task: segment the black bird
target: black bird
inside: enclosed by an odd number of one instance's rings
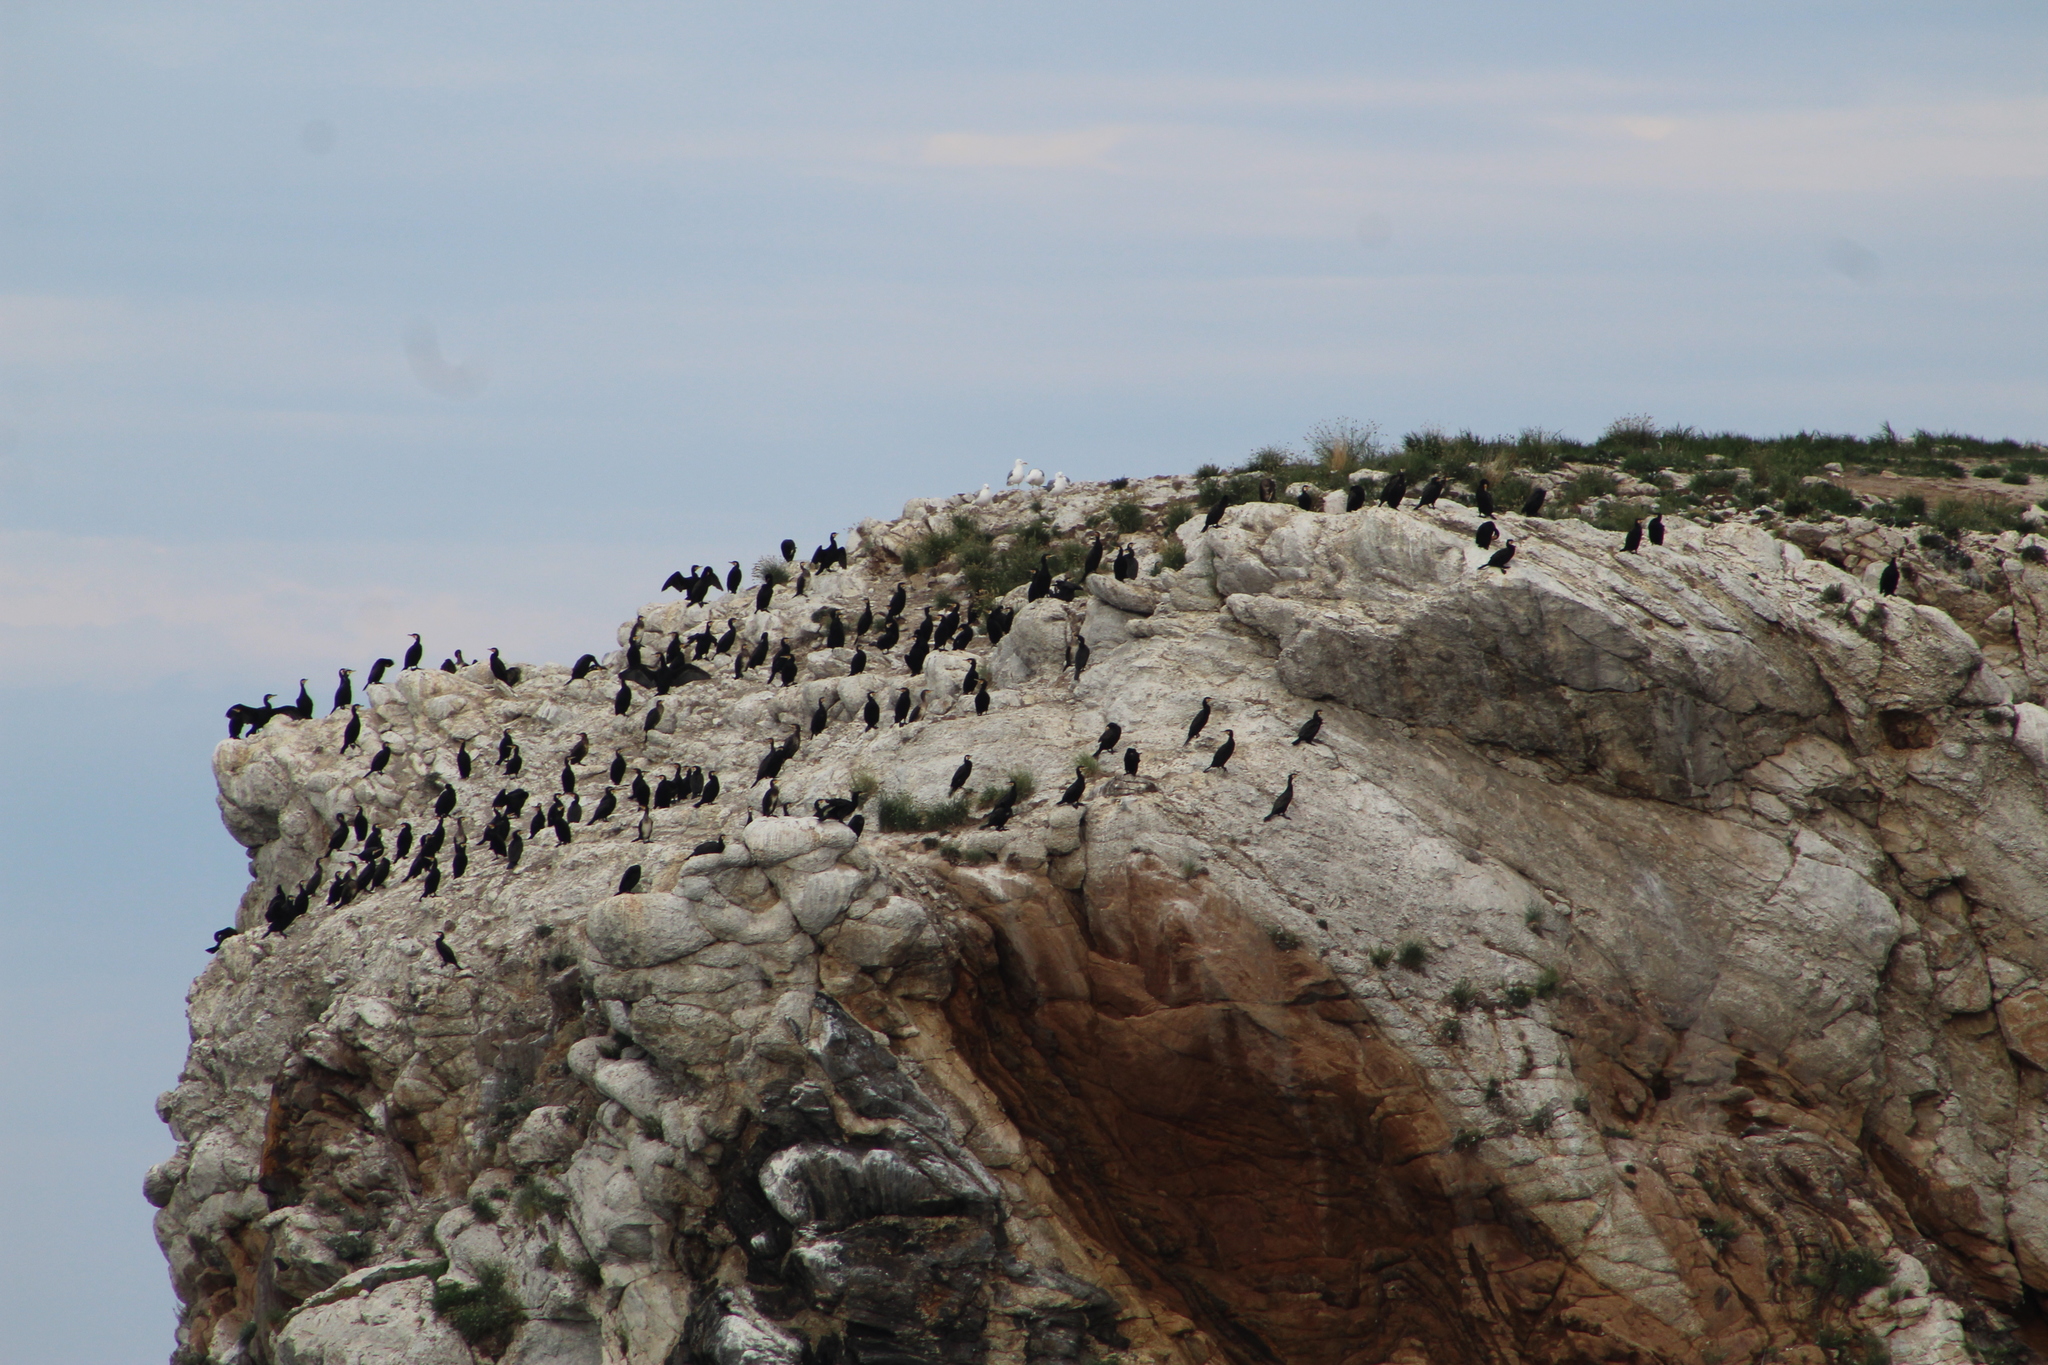
[[[512,818],[518,818],[523,811],[524,806],[529,797],[529,793],[521,787],[505,794],[505,809]]]
[[[1049,556],[1042,556],[1040,565],[1032,574],[1027,587],[1027,601],[1035,601],[1045,596],[1050,587],[1051,573],[1049,566]]]
[[[826,702],[821,698],[810,720],[810,733],[814,736],[822,732],[829,722],[829,710]]]
[[[690,857],[721,853],[725,851],[726,844],[722,834],[712,839],[701,842],[692,849]]]
[[[695,805],[700,808],[716,801],[720,790],[720,781],[716,772],[712,772],[706,779],[701,795]]]
[[[923,689],[918,693],[917,704],[908,718],[912,722],[919,721],[922,717],[923,706],[929,695],[929,689]]]
[[[728,592],[737,592],[743,581],[743,576],[738,560],[731,561],[731,567],[726,576],[725,585]]]
[[[361,851],[361,856],[367,861],[373,862],[382,856],[385,848],[382,827],[374,830],[369,839],[365,842]]]
[[[1633,553],[1638,551],[1643,536],[1643,526],[1641,518],[1633,520],[1625,535],[1622,551],[1626,553]]]
[[[334,698],[331,714],[338,712],[351,704],[352,698],[351,669],[342,668],[338,670],[338,683]]]
[[[796,542],[792,539],[785,538],[781,543],[780,548],[784,562],[792,562],[795,558],[797,547]]]
[[[572,669],[572,681],[580,680],[598,666],[598,660],[594,654],[587,653],[579,657]]]
[[[1379,501],[1384,505],[1391,508],[1397,508],[1406,494],[1407,476],[1405,471],[1396,471],[1388,480],[1379,493]]]
[[[579,763],[587,757],[589,752],[589,745],[587,732],[580,732],[576,740],[569,749],[565,761],[570,764]]]
[[[760,813],[764,818],[773,815],[774,809],[780,798],[779,785],[771,779],[767,789],[764,793],[760,805]]]
[[[1105,752],[1113,751],[1121,740],[1122,728],[1119,723],[1109,722],[1098,739],[1098,746],[1094,754],[1099,755]]]
[[[630,797],[644,810],[651,802],[651,790],[642,770],[636,769],[629,793]]]
[[[491,672],[497,680],[509,686],[517,685],[521,676],[521,670],[509,667],[501,660],[499,648],[493,647],[489,650]]]
[[[1509,564],[1515,555],[1516,551],[1516,543],[1511,539],[1504,542],[1503,548],[1496,551],[1488,560],[1485,567],[1499,568],[1505,577]]]
[[[791,755],[780,745],[771,741],[767,754],[758,762],[755,782],[774,779]]]
[[[771,679],[779,679],[783,686],[793,686],[796,680],[796,663],[790,641],[784,639],[770,668]]]
[[[563,793],[572,794],[576,791],[576,776],[574,770],[569,761],[565,761],[560,774],[560,786]]]
[[[640,881],[642,873],[641,865],[635,864],[625,869],[618,885],[618,895],[631,894],[637,887]]]
[[[1082,572],[1084,578],[1097,572],[1104,555],[1105,547],[1099,532],[1091,534],[1090,547],[1086,555]]]
[[[1298,745],[1315,743],[1323,724],[1323,719],[1319,710],[1315,710],[1308,721],[1304,722],[1292,743]]]
[[[347,841],[350,833],[348,820],[346,815],[338,815],[335,828],[328,843],[328,852],[331,853],[339,850]]]
[[[1134,549],[1126,544],[1120,551],[1114,563],[1114,577],[1120,581],[1133,581],[1139,577],[1139,561]]]
[[[1482,477],[1475,491],[1474,504],[1476,509],[1483,518],[1489,518],[1494,515],[1495,505],[1490,489],[1490,482]]]
[[[643,733],[652,732],[661,722],[663,715],[663,702],[658,698],[646,713],[643,723]]]
[[[868,656],[866,650],[857,648],[851,658],[849,664],[849,676],[855,676],[864,672],[868,662]]]
[[[1880,595],[1890,596],[1896,593],[1900,580],[1900,572],[1895,555],[1881,572],[1879,582]]]
[[[1297,505],[1304,510],[1314,511],[1319,509],[1320,503],[1314,496],[1311,487],[1304,485],[1297,497]]]
[[[1499,533],[1496,523],[1490,519],[1481,523],[1475,532],[1474,543],[1478,548],[1485,549],[1490,546]]]
[[[878,633],[874,641],[879,651],[886,652],[894,648],[901,636],[900,622],[898,618],[892,617],[887,620],[882,631]]]
[[[583,815],[580,797],[572,797],[565,816],[566,822],[573,825],[582,822]]]
[[[1419,493],[1417,501],[1417,507],[1433,506],[1444,489],[1445,481],[1441,473],[1432,476]]]
[[[775,586],[773,582],[764,580],[757,589],[755,600],[754,611],[759,612],[767,610],[772,600]]]
[[[865,730],[876,730],[880,716],[880,709],[873,692],[869,691],[866,695],[867,699],[862,712]]]
[[[1076,766],[1076,777],[1065,789],[1057,804],[1062,805],[1078,805],[1085,791],[1086,779],[1084,768]]]
[[[444,819],[453,812],[458,800],[458,794],[456,788],[451,785],[443,789],[435,804],[434,809],[437,817]]]
[[[442,961],[449,966],[459,968],[459,963],[455,953],[447,943],[444,934],[438,934],[435,943],[436,950]]]
[[[458,843],[452,856],[450,874],[456,878],[460,878],[466,873],[468,862],[467,848],[465,843]]]
[[[388,658],[380,657],[374,661],[366,680],[366,686],[378,683],[389,669],[394,666],[394,661]]]
[[[837,607],[830,609],[827,631],[827,647],[836,649],[845,645],[846,633],[845,626]]]
[[[518,776],[523,769],[523,754],[516,746],[510,758],[503,766],[503,773],[508,776]]]
[[[1226,740],[1213,752],[1211,760],[1208,766],[1209,770],[1227,770],[1227,765],[1235,751],[1234,730],[1226,729]]]
[[[874,620],[871,599],[864,599],[863,610],[855,625],[854,634],[857,641],[871,628]]]
[[[768,657],[770,645],[768,633],[764,631],[751,652],[747,657],[746,668],[759,667]]]
[[[1126,775],[1135,775],[1138,771],[1140,760],[1140,752],[1133,747],[1127,747],[1124,751],[1123,764]]]
[[[218,952],[226,939],[239,933],[238,929],[230,927],[215,931],[213,945],[205,950],[210,955]]]
[[[694,577],[686,579],[682,571],[678,570],[671,573],[663,582],[661,586],[662,590],[674,589],[681,592],[687,592],[694,581]],[[694,566],[692,572],[694,574]]]
[[[340,752],[345,753],[359,743],[362,727],[358,706],[350,705],[351,715],[344,729]]]
[[[410,852],[414,837],[410,822],[403,822],[393,845],[393,857],[398,858],[404,858]]]
[[[354,836],[358,841],[362,840],[368,831],[369,825],[366,813],[359,810],[352,824]]]
[[[508,760],[517,747],[508,727],[502,731],[498,749],[498,759],[501,765]]]
[[[1204,523],[1204,530],[1211,529],[1221,521],[1230,504],[1228,494],[1219,494],[1206,515]]]
[[[1290,774],[1285,789],[1276,797],[1269,815],[1263,818],[1265,823],[1274,818],[1288,818],[1288,810],[1293,799],[1295,774]]]
[[[1357,511],[1363,507],[1366,496],[1366,487],[1362,481],[1352,481],[1347,484],[1346,493],[1346,511]]]
[[[898,726],[905,724],[911,708],[911,695],[907,687],[900,691],[893,707],[893,719]]]
[[[617,797],[613,788],[608,787],[598,801],[589,822],[594,825],[607,819],[616,811]]]
[[[974,628],[970,623],[961,626],[951,640],[950,647],[955,650],[965,650],[972,643],[974,636]]]
[[[731,650],[737,638],[737,631],[736,618],[728,618],[728,624],[726,629],[717,639],[715,649],[718,654],[723,655]]]
[[[857,812],[844,821],[846,826],[858,839],[864,830],[864,815]]]
[[[1184,745],[1196,738],[1206,726],[1212,714],[1212,698],[1204,697],[1200,708],[1190,723]]]
[[[906,670],[913,675],[921,672],[929,654],[929,644],[919,641],[914,643],[905,657]]]
[[[886,618],[893,620],[901,615],[907,599],[906,586],[899,582],[892,595],[885,613]]]
[[[986,715],[990,705],[990,695],[987,683],[984,679],[979,685],[975,694],[974,708],[977,715]]]
[[[466,739],[459,742],[456,757],[456,764],[459,778],[467,779],[471,776],[472,768],[472,760],[467,750]]]
[[[1090,647],[1084,637],[1079,643],[1074,654],[1074,673],[1077,683],[1088,663],[1090,655]]]
[[[383,772],[390,761],[393,752],[387,743],[372,757],[369,769],[371,773]]]
[[[626,715],[632,703],[632,695],[629,684],[622,681],[613,701],[615,715]]]
[[[506,857],[508,871],[515,870],[523,854],[524,846],[524,837],[516,831],[511,834]]]
[[[1664,542],[1665,530],[1661,513],[1653,515],[1648,527],[1648,537],[1653,545],[1661,546]]]
[[[949,794],[957,792],[969,781],[973,770],[973,764],[971,756],[966,756],[953,773],[949,787]]]
[[[402,669],[407,671],[415,669],[419,666],[424,653],[420,635],[413,632],[410,636],[413,643],[406,650],[403,657]]]
[[[294,715],[299,719],[304,720],[311,719],[314,704],[307,689],[307,680],[302,679],[297,699],[292,709]]]
[[[454,673],[458,671],[458,667],[454,658],[445,658],[439,667],[439,671],[446,673]]]
[[[991,809],[981,823],[981,828],[988,829],[1003,830],[1014,813],[1014,804],[1016,797],[1016,790],[1014,782],[1010,787]]]
[[[1539,514],[1548,491],[1544,488],[1539,486],[1531,489],[1524,501],[1521,508],[1521,515],[1528,517],[1533,517]]]

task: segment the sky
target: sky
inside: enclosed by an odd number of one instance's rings
[[[245,864],[215,816],[208,762],[225,707],[395,653],[417,629],[433,651],[563,660],[603,645],[672,568],[740,559],[1003,477],[1014,458],[1079,479],[1193,470],[1346,418],[1383,431],[1550,429],[1589,439],[1625,413],[1716,431],[1954,429],[1991,437],[2048,438],[2048,264],[2048,12],[2025,4],[905,4],[111,4],[14,0],[0,8],[0,774],[0,847],[0,922],[18,956],[0,1008],[0,1359],[115,1365],[168,1355],[173,1306],[138,1185],[171,1145],[151,1106],[182,1064],[182,995],[241,891]]]

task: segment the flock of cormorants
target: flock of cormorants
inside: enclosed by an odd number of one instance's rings
[[[562,758],[555,792],[545,804],[516,782],[525,768],[524,753],[507,728],[496,746],[495,762],[503,779],[477,841],[514,872],[529,841],[549,831],[560,845],[572,842],[577,828],[607,824],[621,810],[620,788],[640,813],[635,842],[652,839],[653,812],[686,803],[702,808],[720,800],[720,774],[680,764],[652,781],[617,748],[602,771],[607,784],[586,815],[578,789],[578,766],[589,757],[588,734],[579,734]],[[401,884],[419,879],[423,900],[470,868],[468,826],[455,785],[444,785],[432,803],[433,826],[416,834],[412,820],[402,821],[391,839],[362,812],[337,817],[324,856],[294,894],[276,887],[265,911],[266,933],[284,933],[326,885],[325,905],[336,908],[385,887],[402,862]],[[644,617],[634,621],[612,706],[621,717],[650,697],[641,733],[657,728],[670,690],[712,677],[701,663],[730,654],[735,679],[766,665],[771,685],[794,685],[798,664],[790,638],[774,644],[766,632],[745,646],[735,615],[686,637],[674,632],[664,646],[643,642]],[[966,650],[979,634],[992,647],[1009,631],[1015,612],[997,605],[978,621],[976,607],[954,604],[935,620],[930,604],[912,627],[903,662],[907,677],[919,676],[934,650]],[[870,646],[886,660],[903,638],[909,587],[899,580],[878,619],[870,598],[850,628],[837,607],[825,608],[825,648],[855,645],[848,676],[866,672]],[[803,728],[814,738],[831,723],[832,702],[822,698],[805,726],[767,745],[751,785],[767,784],[756,808],[762,816],[791,811],[779,788],[780,771],[799,749]],[[254,734],[276,719],[311,721],[315,707],[304,678],[293,702],[230,705],[226,714],[230,739]],[[661,585],[699,606],[718,588],[736,597],[745,583],[737,560],[722,577],[708,564],[673,573]],[[1080,577],[1095,574],[1112,550],[1110,573],[1123,582],[1140,576],[1136,549],[1094,533]],[[361,749],[362,719],[349,668],[341,668],[329,715],[349,711],[339,752]],[[848,552],[833,533],[797,571],[792,594],[805,595],[811,576],[848,567]],[[1053,575],[1047,554],[1026,584],[1026,600],[1072,600],[1081,585]],[[811,813],[862,832],[864,793],[814,800]],[[364,686],[377,684],[395,666],[406,672],[424,666],[424,645],[415,633],[399,661],[380,656],[369,667]],[[919,721],[931,694],[905,685],[886,709],[897,727]],[[989,683],[973,658],[959,688],[981,715],[990,707]],[[1474,539],[1483,550],[1497,535],[1491,489],[1482,478],[1474,498],[1483,521]],[[1013,780],[981,821],[981,828],[1003,830],[1021,796]],[[1397,471],[1376,494],[1382,505],[1397,509],[1406,495],[1406,475]],[[493,678],[512,688],[522,677],[493,647],[487,657]],[[869,691],[859,715],[867,732],[879,728],[884,711],[877,689]],[[1225,772],[1239,745],[1228,728],[1206,768]],[[1265,819],[1288,818],[1296,775],[1291,773]],[[1115,751],[1123,739],[1122,725],[1111,721],[1099,738],[1094,757]],[[1078,805],[1086,788],[1087,770],[1080,766],[1057,804]],[[1201,735],[1212,714],[1211,697],[1189,722],[1183,748]],[[470,779],[476,760],[463,740],[452,757],[459,779]],[[1315,743],[1324,722],[1318,710],[1300,727],[1293,744]],[[768,610],[778,585],[765,575],[754,594],[753,612]],[[1439,474],[1417,491],[1416,506],[1431,506],[1446,487]],[[570,670],[574,681],[606,668],[595,654],[584,654]],[[967,755],[953,774],[948,795],[958,793],[970,781],[974,761]],[[1485,563],[1505,573],[1517,549],[1510,538]],[[384,773],[395,753],[386,743],[369,758],[368,773]],[[1077,682],[1088,664],[1085,639],[1067,657]],[[1368,491],[1355,481],[1347,491],[1346,510],[1362,508]],[[1231,502],[1219,496],[1207,513],[1205,528],[1218,524]],[[1626,534],[1623,551],[1636,552],[1645,530],[1639,519]],[[1539,487],[1521,505],[1523,516],[1539,514],[1545,491]],[[1142,754],[1126,745],[1123,772],[1137,776]],[[450,673],[470,664],[458,650],[438,667]],[[723,836],[696,846],[692,855],[723,851]],[[796,562],[796,542],[786,539],[779,546],[784,564]],[[1663,543],[1662,516],[1649,520],[1648,538]],[[621,878],[622,891],[638,883],[637,863]],[[1896,562],[1886,570],[1885,592],[1896,587]],[[211,953],[238,930],[218,930]],[[452,966],[454,956],[442,937],[435,946]],[[1307,488],[1298,505],[1317,510]]]

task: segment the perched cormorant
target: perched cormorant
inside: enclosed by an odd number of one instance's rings
[[[1226,740],[1213,752],[1211,760],[1208,766],[1209,770],[1227,770],[1227,765],[1235,751],[1234,730],[1226,729]]]
[[[1219,494],[1206,515],[1203,530],[1214,528],[1221,521],[1230,504],[1228,494]]]
[[[387,743],[372,757],[369,769],[370,773],[378,773],[384,771],[394,753]]]
[[[1304,722],[1292,743],[1298,745],[1315,743],[1323,724],[1323,719],[1319,710],[1315,710],[1308,721]]]
[[[846,629],[838,608],[829,608],[827,632],[827,647],[836,649],[844,646],[846,638]]]
[[[810,720],[810,733],[814,736],[820,734],[826,727],[829,722],[829,710],[826,702],[821,698]]]
[[[645,715],[643,722],[643,733],[652,732],[660,723],[663,717],[664,703],[658,698]]]
[[[230,927],[215,931],[213,945],[205,950],[210,955],[218,952],[226,939],[239,933],[238,928]]]
[[[774,809],[780,798],[779,784],[771,779],[760,803],[760,813],[764,818],[774,814]]]
[[[907,687],[901,690],[893,706],[893,719],[898,726],[905,724],[911,708],[911,693]]]
[[[687,592],[694,578],[686,579],[682,571],[678,570],[672,572],[662,583],[661,590],[667,590],[672,588],[680,592]]]
[[[1191,721],[1184,741],[1184,745],[1192,742],[1206,726],[1212,714],[1212,698],[1204,697],[1200,708]]]
[[[1490,519],[1481,523],[1475,532],[1474,543],[1478,548],[1485,549],[1490,546],[1498,534],[1497,524]]]
[[[632,693],[629,685],[622,680],[613,700],[614,714],[622,716],[628,712],[632,703]]]
[[[328,848],[329,853],[337,851],[348,841],[350,830],[346,814],[336,816],[336,826],[329,839]]]
[[[757,589],[754,606],[756,612],[766,611],[772,600],[775,586],[773,582],[764,580]]]
[[[1362,481],[1352,480],[1347,482],[1345,507],[1347,512],[1356,511],[1363,507],[1367,493],[1365,485]]]
[[[1484,518],[1490,518],[1494,515],[1495,507],[1489,480],[1481,478],[1475,491],[1474,505],[1479,514]]]
[[[1286,787],[1275,799],[1272,808],[1264,822],[1269,822],[1274,818],[1289,818],[1288,813],[1294,794],[1295,774],[1290,773]]]
[[[566,822],[572,825],[581,823],[583,818],[580,796],[576,796],[571,799],[565,815]]]
[[[885,617],[892,620],[900,616],[907,601],[907,593],[905,585],[899,582],[893,592],[885,612]]]
[[[1074,654],[1074,675],[1077,682],[1087,666],[1090,656],[1090,646],[1084,637],[1079,642]]]
[[[297,699],[292,708],[292,712],[298,719],[307,720],[312,718],[314,704],[307,688],[307,679],[302,679]]]
[[[1104,543],[1099,532],[1093,532],[1091,536],[1091,542],[1084,561],[1083,572],[1084,578],[1097,572],[1103,558],[1105,550]]]
[[[444,788],[435,803],[434,809],[437,817],[444,819],[453,812],[458,800],[458,794],[456,788],[451,785]]]
[[[489,652],[490,669],[495,678],[509,687],[517,684],[520,680],[522,671],[508,666],[502,661],[498,647],[492,647]]]
[[[349,721],[346,723],[339,752],[344,753],[359,743],[362,727],[358,706],[352,704],[350,708],[351,713]]]
[[[1496,551],[1488,560],[1485,567],[1499,568],[1505,577],[1509,564],[1515,555],[1516,551],[1516,543],[1510,539],[1505,541],[1502,549]]]
[[[438,933],[435,942],[435,948],[442,961],[449,966],[460,968],[456,955],[446,942],[445,933]]]
[[[1895,555],[1881,572],[1879,580],[1879,588],[1881,595],[1890,596],[1896,593],[1900,580],[1900,572]]]
[[[864,830],[865,819],[863,814],[856,812],[844,822],[846,826],[858,840]]]
[[[731,567],[726,576],[725,583],[726,590],[731,593],[736,593],[743,582],[743,575],[738,560],[731,561]]]
[[[461,740],[458,745],[456,756],[456,764],[459,778],[467,779],[471,776],[472,768],[472,760],[467,748],[467,740]]]
[[[1647,531],[1648,537],[1653,545],[1661,546],[1664,542],[1665,530],[1661,513],[1654,514],[1648,525]]]
[[[1065,788],[1057,804],[1065,806],[1078,805],[1085,791],[1086,781],[1085,770],[1077,766],[1075,779]]]
[[[468,862],[467,848],[466,843],[458,842],[452,855],[450,873],[454,878],[460,878],[466,873]]]
[[[380,657],[374,661],[366,678],[366,686],[378,683],[389,669],[394,666],[394,661],[388,658]]]
[[[1314,496],[1312,486],[1304,485],[1297,497],[1297,505],[1303,510],[1315,511],[1319,509],[1321,503]]]
[[[863,649],[857,648],[854,652],[849,662],[849,676],[855,676],[864,672],[867,666],[868,660],[867,652]]]
[[[642,815],[636,827],[635,842],[651,842],[654,826],[653,816],[650,811]]]
[[[727,846],[722,834],[710,840],[701,842],[694,847],[689,856],[692,857],[723,853]]]
[[[628,769],[627,763],[620,751],[615,748],[614,757],[608,768],[608,780],[615,784],[622,782]]]
[[[1643,524],[1641,518],[1635,518],[1625,534],[1622,550],[1625,554],[1638,552],[1643,534]]]
[[[720,790],[720,780],[715,770],[706,778],[702,793],[695,805],[700,808],[716,801]]]
[[[393,844],[393,858],[404,858],[410,852],[414,839],[411,822],[402,822]]]
[[[969,781],[973,770],[973,762],[970,756],[966,756],[953,773],[949,786],[949,794],[957,792]]]
[[[1532,517],[1539,515],[1547,494],[1547,489],[1538,486],[1531,489],[1524,501],[1521,508],[1521,516]]]
[[[781,543],[780,548],[784,562],[791,562],[795,559],[797,544],[793,539],[785,538]]]
[[[623,895],[633,893],[640,882],[642,871],[641,865],[637,863],[628,867],[623,873],[619,882],[617,894]]]
[[[580,680],[589,674],[592,670],[598,666],[598,658],[593,654],[587,653],[579,657],[572,669],[572,681]]]
[[[921,641],[915,641],[905,657],[906,670],[913,675],[922,671],[930,651],[928,643]]]
[[[517,776],[523,771],[523,754],[516,746],[510,758],[503,766],[503,773],[508,776]]]
[[[402,668],[407,671],[416,669],[419,665],[424,653],[420,635],[413,632],[410,636],[413,643],[408,647],[404,654]]]
[[[1397,470],[1388,480],[1379,493],[1379,500],[1384,506],[1397,509],[1406,494],[1407,480],[1406,472]]]
[[[872,626],[874,620],[871,599],[864,599],[862,614],[858,618],[855,628],[855,637],[858,641]]]
[[[1139,561],[1134,548],[1126,544],[1120,550],[1113,567],[1114,578],[1120,581],[1135,581],[1139,575]]]
[[[576,776],[570,761],[565,760],[560,773],[560,788],[563,793],[572,794],[576,791]]]
[[[1035,601],[1044,597],[1050,588],[1051,576],[1049,565],[1049,556],[1042,556],[1040,564],[1032,574],[1027,587],[1027,601]]]
[[[877,728],[880,716],[880,708],[873,691],[869,691],[866,695],[867,699],[862,711],[865,730],[873,730]]]
[[[351,704],[352,698],[351,669],[342,668],[338,670],[338,683],[333,702],[332,714],[337,713]]]
[[[715,647],[717,653],[723,655],[732,649],[737,639],[737,629],[736,618],[728,618],[727,629],[718,637]]]
[[[1122,728],[1119,723],[1109,722],[1099,737],[1097,749],[1093,752],[1098,756],[1105,752],[1113,751],[1121,740]]]
[[[981,828],[988,829],[1003,830],[1014,813],[1014,805],[1016,798],[1016,788],[1014,781],[987,814],[981,823]]]
[[[990,694],[986,679],[979,684],[975,694],[974,708],[977,715],[985,715],[990,707]]]
[[[1419,493],[1417,501],[1417,507],[1432,507],[1444,489],[1445,483],[1444,477],[1440,473],[1432,476]]]
[[[1126,775],[1136,775],[1140,762],[1140,752],[1133,747],[1126,747],[1123,756],[1123,765]]]
[[[515,870],[523,854],[524,846],[524,837],[515,830],[510,837],[506,859],[508,872]]]
[[[894,648],[901,636],[900,622],[898,618],[891,617],[886,622],[883,628],[876,637],[874,642],[878,650],[886,652]]]

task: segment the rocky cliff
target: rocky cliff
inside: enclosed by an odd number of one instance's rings
[[[650,603],[596,669],[400,671],[369,689],[362,746],[341,753],[345,719],[277,720],[216,752],[222,816],[252,867],[238,925],[190,992],[191,1057],[160,1109],[179,1146],[145,1181],[183,1312],[179,1359],[290,1365],[864,1362],[1678,1362],[2025,1359],[2048,1278],[2048,709],[2048,555],[2017,534],[1920,549],[1906,533],[1854,520],[1772,529],[1681,521],[1636,555],[1584,522],[1498,517],[1520,549],[1506,572],[1484,568],[1471,509],[1251,503],[1173,523],[1189,479],[923,503],[849,536],[850,562],[792,589]],[[1108,524],[1114,503],[1140,573],[1090,576],[1072,600],[1009,591],[1009,633],[930,653],[918,676],[851,626],[906,582],[903,646],[926,607],[967,595],[944,546],[962,516],[997,554]],[[731,621],[738,643],[659,697],[618,673]],[[376,881],[367,843],[440,828],[433,872]],[[717,772],[723,794],[640,811],[613,761],[651,782]],[[580,736],[579,823],[535,827]],[[793,684],[732,664],[762,638],[792,644]],[[482,839],[517,788],[517,868]],[[311,883],[310,909],[274,934],[264,916]],[[1903,552],[1908,588],[1880,597],[1878,568]],[[749,785],[770,746],[796,736],[779,774]],[[964,826],[948,786],[971,755]]]

